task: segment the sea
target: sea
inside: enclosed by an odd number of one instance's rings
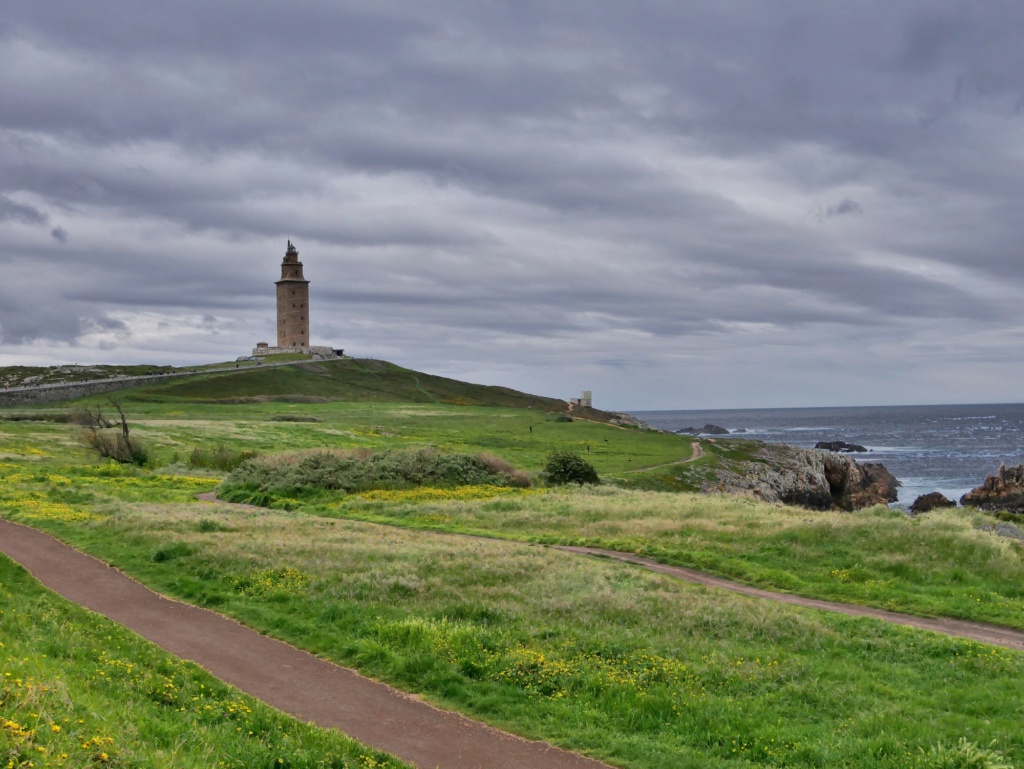
[[[630,412],[654,427],[671,431],[712,424],[727,428],[733,436],[812,449],[818,441],[844,441],[864,446],[870,452],[850,454],[860,462],[881,462],[901,481],[897,506],[906,507],[922,494],[937,491],[954,500],[982,483],[987,476],[995,473],[1002,462],[1009,466],[1024,463],[1024,404],[990,404],[984,405],[900,406],[764,409],[645,411]]]

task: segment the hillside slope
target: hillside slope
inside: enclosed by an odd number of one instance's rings
[[[125,392],[132,400],[218,402],[224,403],[269,400],[310,402],[327,401],[441,403],[460,405],[480,405],[538,409],[547,412],[564,412],[567,404],[558,399],[527,394],[509,388],[473,384],[407,369],[385,361],[347,358],[333,361],[301,363],[287,366],[248,368],[240,371],[205,375],[201,374],[178,381],[146,386]]]

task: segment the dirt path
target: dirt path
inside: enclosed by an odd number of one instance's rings
[[[703,455],[703,449],[701,445],[698,441],[691,442],[692,453],[690,457],[676,461],[653,466],[642,467],[626,471],[628,473],[636,473],[689,463],[700,459]]]
[[[35,529],[0,519],[0,550],[25,568],[48,589],[124,625],[175,655],[193,660],[223,680],[281,710],[321,726],[337,728],[360,741],[397,756],[422,769],[608,769],[608,765],[538,742],[525,740],[448,711],[442,711],[407,694],[258,633],[222,615],[163,597],[96,559],[79,552]]]
[[[692,583],[728,590],[752,597],[854,616],[880,619],[897,624],[931,631],[949,636],[969,639],[1013,649],[1024,650],[1024,631],[984,623],[946,618],[925,618],[857,605],[814,599],[755,588],[688,568],[671,566],[631,553],[576,546],[551,546],[555,549],[578,554],[609,558],[630,563]]]

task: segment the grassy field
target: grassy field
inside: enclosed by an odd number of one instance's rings
[[[172,657],[123,628],[45,591],[22,569],[0,555],[0,695],[0,767],[134,767],[149,769],[186,769],[278,767],[377,769],[407,766],[333,732],[309,726],[272,709],[213,678],[196,665]]]
[[[156,502],[134,502],[139,489],[112,476],[96,476],[91,483],[92,504],[68,502],[3,514],[53,532],[162,591],[216,609],[271,634],[502,727],[597,755],[619,766],[652,768],[769,766],[940,767],[939,755],[963,738],[1017,760],[1024,759],[1024,733],[1018,728],[1024,699],[1024,655],[885,625],[715,593],[622,565],[572,557],[537,546],[448,536],[285,512],[256,512],[177,500],[202,481],[153,482],[148,493]]]
[[[156,467],[184,461],[195,446],[217,446],[262,453],[323,447],[397,448],[435,446],[448,451],[493,452],[528,470],[539,470],[552,449],[565,448],[577,451],[595,466],[601,475],[627,475],[634,469],[682,460],[692,455],[691,438],[615,427],[586,421],[556,422],[552,414],[528,409],[487,406],[456,406],[448,404],[247,402],[231,404],[134,401],[130,392],[122,398],[133,431],[150,449]],[[84,462],[73,431],[65,423],[40,421],[12,421],[10,417],[31,415],[31,410],[0,410],[0,436],[15,445],[23,439],[50,456],[66,452]],[[57,419],[62,415],[51,406],[37,412]],[[0,443],[0,456],[6,451]]]
[[[959,616],[1024,627],[1024,548],[976,528],[991,519],[965,510],[912,518],[881,508],[846,515],[770,506],[739,498],[602,487],[587,489],[503,489],[487,486],[339,494],[312,505],[278,499],[280,510],[246,510],[196,502],[194,494],[217,487],[224,474],[186,466],[195,447],[272,453],[324,447],[385,449],[437,446],[444,450],[494,453],[535,474],[552,448],[572,448],[593,462],[602,476],[637,485],[662,483],[667,465],[691,457],[691,439],[583,421],[559,422],[541,409],[437,403],[301,402],[310,393],[230,395],[218,384],[190,395],[152,388],[123,398],[134,434],[150,447],[154,466],[140,469],[98,464],[77,444],[73,426],[53,420],[54,406],[36,411],[41,421],[3,419],[27,410],[0,412],[0,514],[52,532],[162,591],[234,616],[251,626],[499,726],[591,753],[630,769],[693,767],[911,767],[915,769],[1024,766],[1024,655],[857,619],[807,611],[689,586],[627,565],[575,557],[527,543],[572,542],[624,549],[790,591],[928,614]],[[748,451],[747,443],[703,442],[704,455],[690,471]]]
[[[507,499],[487,500],[403,498],[401,493],[376,497],[338,495],[336,502],[306,505],[297,502],[286,506],[320,515],[550,544],[577,544],[639,553],[667,563],[692,567],[751,584],[808,596],[861,604],[926,616],[947,616],[978,620],[1024,629],[1024,547],[979,528],[992,523],[991,517],[974,511],[946,510],[911,519],[902,512],[880,507],[849,513],[811,511],[728,496],[661,493],[602,488]]]

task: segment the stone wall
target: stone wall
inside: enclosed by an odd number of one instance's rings
[[[104,380],[99,380],[24,388],[13,388],[0,392],[0,406],[6,407],[54,402],[101,394],[144,384],[163,382],[178,377],[190,374],[182,373],[143,376]]]

